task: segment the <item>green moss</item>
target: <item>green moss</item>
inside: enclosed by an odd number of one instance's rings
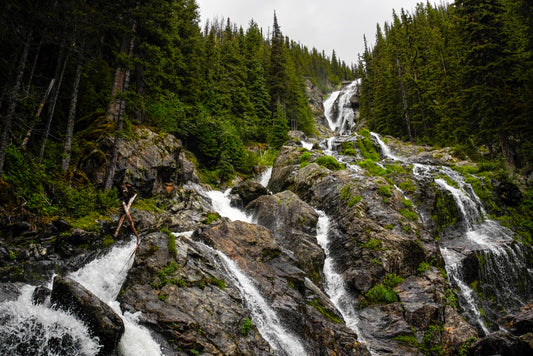
[[[448,288],[448,289],[445,290],[445,294],[446,304],[456,308],[458,307],[458,300],[456,295],[454,291],[453,290]]]
[[[165,233],[168,237],[168,241],[167,245],[169,253],[175,260],[177,257],[176,238],[174,234],[167,228],[163,228],[162,227],[161,232]]]
[[[354,149],[353,148],[349,148],[349,149],[344,150],[342,154],[349,156],[352,156],[356,157],[357,155],[357,151]]]
[[[340,324],[344,324],[344,322],[337,317],[334,313],[326,308],[318,299],[314,298],[310,302],[309,300],[308,304],[313,307],[317,309],[318,311],[329,319],[336,323]]]
[[[432,213],[432,220],[434,221],[437,232],[441,231],[446,227],[455,225],[457,223],[459,215],[454,199],[449,194],[437,189]]]
[[[243,323],[240,331],[243,336],[247,336],[253,326],[253,324],[250,318],[246,318]]]
[[[136,200],[133,204],[133,207],[138,208],[136,209],[147,211],[159,213],[163,212],[163,210],[157,205],[161,202],[155,198],[150,198],[146,199],[140,199]]]
[[[401,277],[393,273],[389,274],[388,274],[384,277],[383,284],[387,287],[391,289],[395,287],[404,281],[405,280]]]
[[[416,191],[416,188],[413,183],[411,179],[405,181],[403,181],[398,185],[400,189],[401,189],[405,192],[411,192],[411,193]]]
[[[416,213],[408,209],[400,209],[400,214],[408,219],[412,221],[417,221],[418,217]]]
[[[407,345],[417,348],[419,347],[419,344],[415,336],[413,335],[398,335],[400,336],[393,337],[393,339]]]
[[[370,240],[359,247],[364,248],[366,248],[378,251],[382,246],[382,241],[376,239],[370,238]]]
[[[378,190],[379,194],[385,197],[392,197],[393,194],[392,193],[391,186],[389,185],[381,185]]]
[[[328,168],[328,169],[336,171],[337,170],[341,170],[345,169],[345,166],[340,163],[332,156],[323,156],[316,159],[315,162],[321,166]]]
[[[356,164],[360,167],[368,171],[371,175],[376,176],[383,176],[387,174],[387,170],[379,166],[371,159],[365,159],[364,161],[360,161]]]
[[[310,161],[311,157],[311,153],[308,151],[303,151],[299,158],[299,163],[308,162]]]
[[[394,225],[392,224],[388,224],[384,226],[385,229],[392,230],[394,229]]]
[[[477,340],[477,338],[475,337],[470,337],[472,338],[468,338],[463,344],[462,343],[458,350],[458,355],[461,356],[467,356],[470,348]]]
[[[396,293],[392,289],[388,287],[383,284],[377,284],[368,291],[365,295],[365,297],[369,304],[386,304],[393,303],[398,301],[398,297]]]
[[[218,287],[222,290],[225,290],[226,286],[226,282],[223,280],[212,277],[210,277],[210,284],[216,285]]]
[[[426,262],[424,261],[420,263],[417,269],[417,271],[420,275],[421,274],[429,269],[430,265]]]
[[[426,331],[425,331],[423,339],[420,345],[420,350],[426,354],[433,355],[444,355],[443,349],[441,344],[442,338],[442,333],[444,330],[443,326],[439,325],[430,325]]]
[[[207,225],[211,224],[211,223],[220,219],[220,215],[217,213],[209,213],[206,218],[203,222]]]
[[[115,243],[115,241],[111,235],[105,235],[104,239],[101,246],[105,248],[110,246]]]
[[[362,197],[360,196],[354,196],[348,201],[347,205],[348,207],[352,207],[362,201]]]

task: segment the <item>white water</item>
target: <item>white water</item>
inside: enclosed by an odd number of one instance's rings
[[[371,135],[375,138],[379,145],[381,149],[382,153],[385,158],[390,159],[394,161],[399,161],[403,162],[405,160],[401,157],[397,156],[392,153],[388,145],[385,144],[378,133],[371,132]]]
[[[356,333],[360,342],[364,342],[359,326],[359,320],[350,296],[346,290],[344,281],[341,275],[336,271],[329,247],[329,240],[328,236],[330,221],[328,216],[322,211],[316,210],[319,215],[317,227],[317,241],[324,251],[326,257],[324,263],[324,270],[323,268],[325,282],[326,292],[333,304],[341,313],[348,327]]]
[[[305,349],[295,336],[290,333],[284,328],[275,311],[273,310],[262,296],[252,280],[240,269],[234,261],[222,252],[217,250],[213,250],[220,258],[223,267],[231,278],[234,284],[239,290],[252,314],[252,323],[256,326],[263,337],[270,345],[278,355],[303,356],[307,354]]]
[[[33,305],[30,298],[35,287],[27,286],[22,289],[22,294],[15,302],[7,302],[0,304],[0,319],[2,323],[2,329],[0,333],[0,350],[6,350],[7,354],[42,355],[96,355],[101,347],[96,340],[91,338],[87,327],[73,316],[61,310],[50,309],[47,305]],[[157,356],[161,355],[160,347],[152,338],[148,330],[138,324],[138,313],[134,315],[129,313],[122,314],[119,303],[115,300],[133,262],[132,255],[136,246],[136,239],[132,239],[128,244],[114,247],[108,254],[91,262],[79,270],[70,274],[70,277],[79,282],[112,308],[124,320],[125,330],[118,347],[119,354],[125,356],[136,355]],[[1,341],[8,336],[10,341]],[[4,323],[4,318],[8,318],[9,322]],[[8,343],[14,343],[11,348]]]
[[[350,100],[357,90],[358,85],[358,81],[356,80],[340,90],[332,93],[323,103],[324,107],[324,113],[328,122],[329,127],[340,135],[346,134],[350,130],[354,123],[354,118],[355,114],[354,111],[350,105]],[[333,108],[335,104],[337,113],[335,115]]]
[[[273,167],[270,167],[260,175],[259,183],[264,187],[266,188],[267,187],[269,182],[272,175],[272,173]]]
[[[127,245],[114,247],[108,254],[91,262],[81,269],[71,274],[70,277],[79,282],[112,308],[124,321],[125,331],[120,341],[118,348],[119,353],[125,356],[136,355],[156,356],[161,355],[160,347],[153,339],[148,330],[138,324],[138,319],[140,312],[133,314],[127,312],[123,314],[120,308],[119,302],[115,300],[133,262],[133,256],[136,246],[136,239],[132,239]]]
[[[24,286],[21,291],[22,293],[17,300],[0,303],[0,350],[6,355],[57,355],[61,354],[82,355],[96,355],[101,347],[96,339],[91,338],[88,328],[74,316],[62,310],[51,309],[44,305],[33,305],[32,300],[33,286]]]
[[[304,141],[300,141],[303,147],[307,149],[308,150],[312,150],[314,144],[312,143],[311,143]]]
[[[231,206],[229,196],[231,189],[227,189],[224,193],[216,190],[212,190],[207,192],[206,193],[212,201],[212,205],[215,211],[216,211],[223,217],[227,217],[232,221],[236,221],[238,220],[250,223],[252,223],[252,217],[246,214],[239,209]]]

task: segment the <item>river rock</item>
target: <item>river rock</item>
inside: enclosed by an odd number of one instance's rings
[[[231,194],[235,195],[239,198],[232,201],[232,205],[242,209],[252,201],[256,199],[261,196],[269,194],[268,190],[259,183],[252,181],[248,181],[241,183],[231,189]]]
[[[98,337],[102,346],[99,355],[110,355],[116,348],[124,331],[124,324],[120,316],[115,313],[110,306],[106,304],[83,286],[71,278],[56,276],[53,282],[53,286],[51,296],[51,302],[60,307],[73,313],[87,324],[93,335]]]

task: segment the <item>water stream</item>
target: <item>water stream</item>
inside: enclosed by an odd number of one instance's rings
[[[90,332],[84,324],[71,314],[60,309],[51,308],[49,301],[42,305],[34,305],[31,300],[34,286],[25,286],[20,297],[16,301],[0,303],[0,320],[3,326],[0,331],[0,350],[9,355],[96,355],[100,348],[98,341],[90,336]],[[161,355],[160,348],[151,336],[148,330],[138,324],[138,314],[122,313],[118,302],[116,298],[133,262],[132,255],[136,246],[136,238],[126,244],[116,246],[106,255],[96,259],[79,270],[70,274],[70,276],[91,291],[103,301],[112,307],[115,312],[122,317],[125,327],[125,332],[120,341],[118,349],[119,354],[124,356],[137,355],[157,356]]]

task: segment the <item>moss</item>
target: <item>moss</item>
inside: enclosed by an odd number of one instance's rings
[[[420,275],[421,274],[429,269],[430,265],[426,262],[424,261],[420,263],[417,269],[417,271]]]
[[[419,346],[419,344],[415,336],[413,335],[401,335],[393,337],[393,339],[400,342],[401,343],[418,348]]]
[[[161,202],[155,198],[150,198],[148,199],[140,199],[136,200],[133,204],[133,207],[138,209],[141,210],[159,213],[163,212],[163,210],[157,205]]]
[[[392,289],[388,287],[383,284],[377,284],[368,291],[365,295],[366,300],[370,304],[386,304],[393,303],[398,301],[398,297],[396,293]]]
[[[309,300],[308,304],[313,307],[317,309],[318,311],[329,319],[336,323],[340,324],[344,324],[344,322],[337,317],[333,312],[327,309],[326,308],[318,299],[314,298],[310,302]]]
[[[389,274],[388,274],[384,277],[383,284],[387,287],[391,289],[395,287],[404,281],[405,280],[401,277],[393,273]]]
[[[360,196],[354,196],[348,201],[347,205],[348,207],[352,207],[362,201],[362,197]]]
[[[455,202],[452,196],[440,190],[436,190],[436,195],[433,208],[432,215],[432,219],[438,232],[447,227],[455,225],[457,223],[459,215]]]
[[[374,250],[380,250],[382,246],[382,242],[383,241],[371,238],[370,239],[370,240],[359,247],[364,248],[366,248]]]
[[[394,229],[394,225],[392,224],[388,224],[384,226],[385,229],[392,230]]]
[[[315,162],[321,166],[322,166],[334,171],[338,170],[342,170],[346,167],[340,163],[332,156],[323,156],[316,159]]]
[[[420,345],[420,350],[426,354],[433,355],[444,355],[442,344],[441,346],[442,334],[444,330],[443,326],[439,325],[430,325],[425,332],[423,339]]]
[[[253,326],[253,324],[250,318],[246,318],[243,323],[240,331],[243,336],[247,336]]]
[[[168,241],[167,245],[169,253],[175,260],[177,257],[176,238],[174,234],[167,228],[163,228],[162,227],[161,232],[165,233],[168,237]]]
[[[102,243],[102,247],[106,248],[114,244],[115,242],[115,241],[111,235],[105,235],[104,239]]]
[[[366,159],[363,161],[361,161],[357,163],[358,166],[368,171],[371,175],[376,176],[383,176],[387,174],[387,170],[383,168],[378,165],[371,159]]]
[[[212,277],[210,277],[209,281],[211,282],[209,283],[215,285],[222,290],[225,290],[226,286],[226,282],[223,280]]]
[[[408,219],[412,221],[417,221],[418,217],[416,213],[408,209],[400,209],[400,214]]]
[[[207,225],[211,224],[211,223],[220,219],[220,215],[217,213],[209,213],[206,218],[203,222]]]
[[[381,185],[378,190],[379,194],[385,197],[389,197],[388,198],[392,197],[393,194],[392,193],[391,186],[389,185]]]
[[[401,189],[405,192],[411,192],[411,193],[416,191],[416,188],[413,183],[411,179],[410,179],[403,181],[398,185],[400,189]]]

